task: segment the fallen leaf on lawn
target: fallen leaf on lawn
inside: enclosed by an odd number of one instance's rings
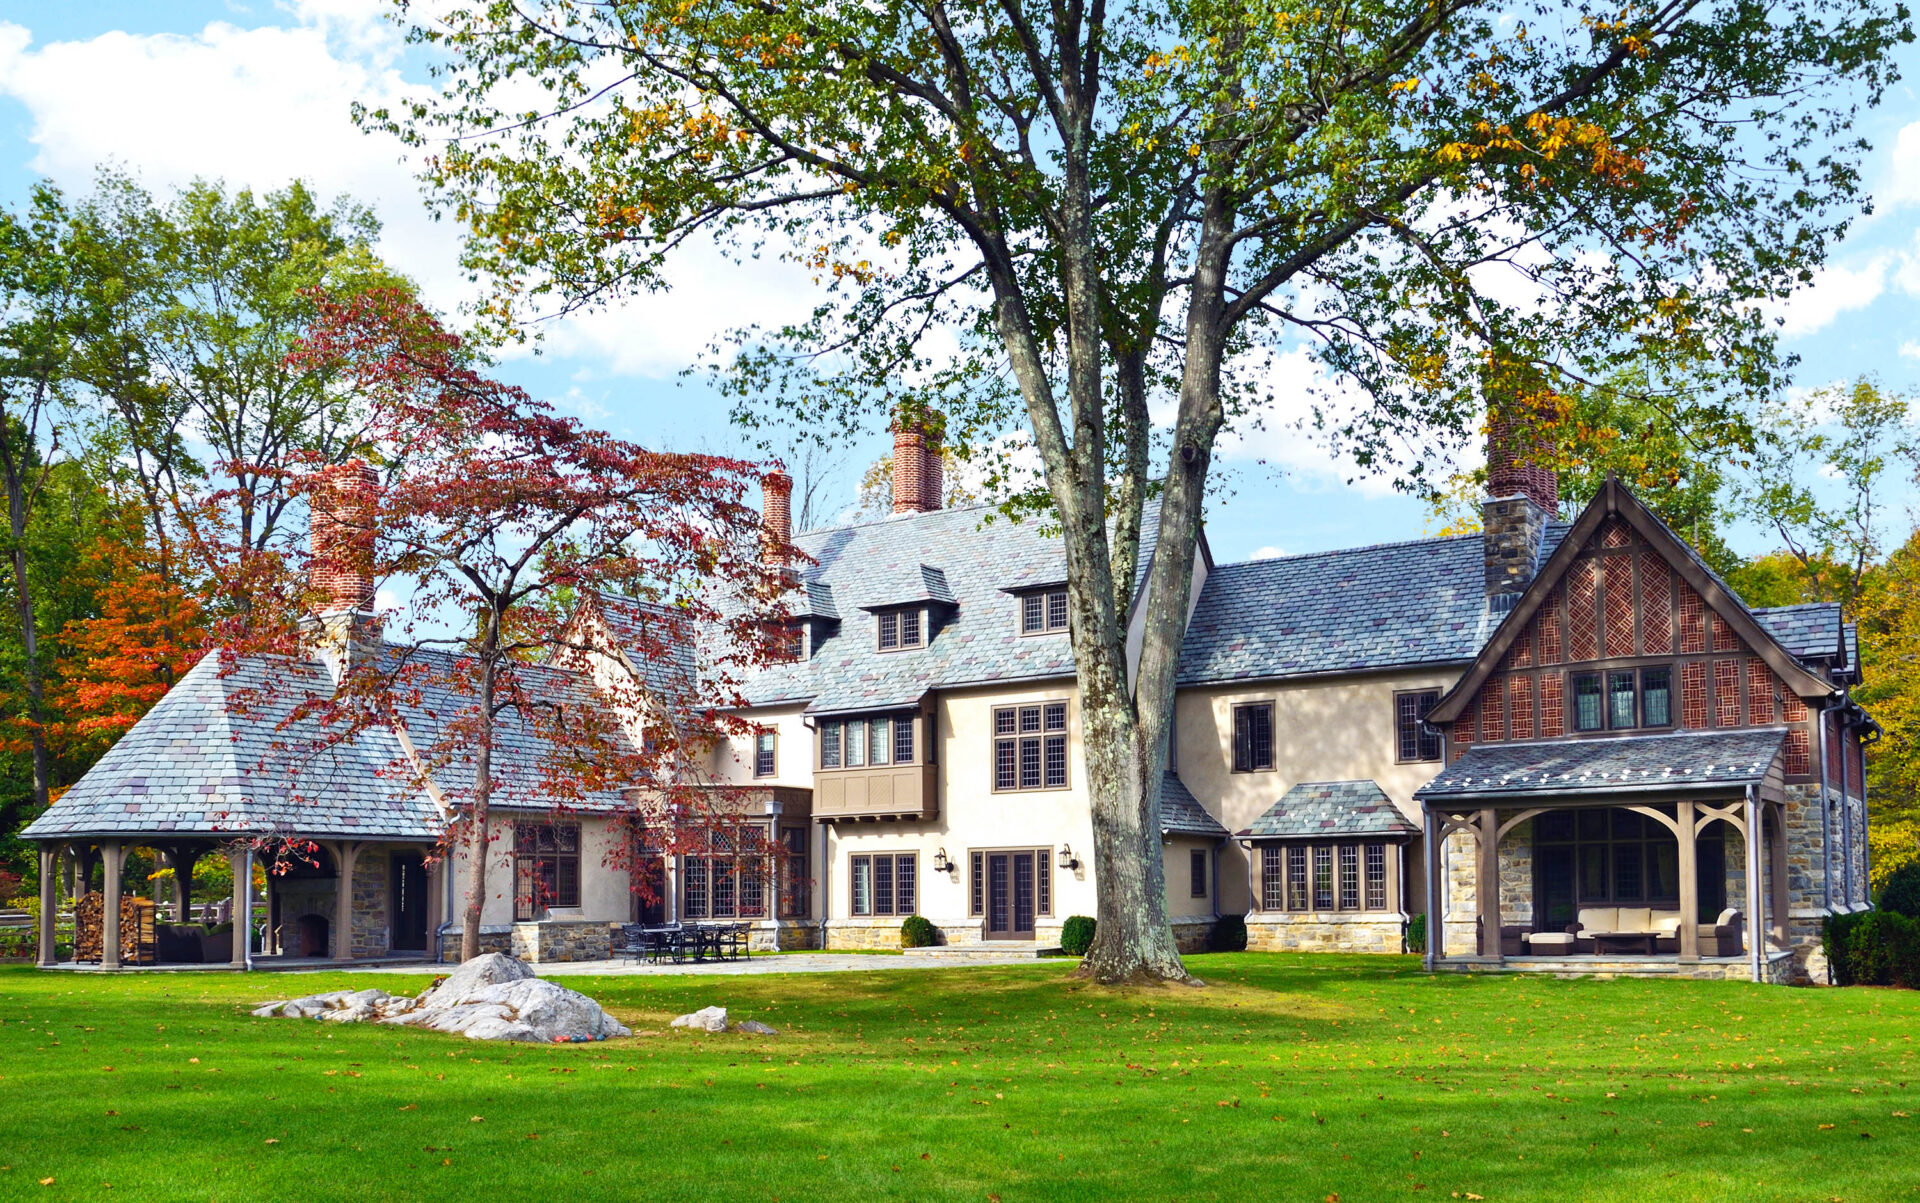
[[[1830,1123],[1824,1123],[1817,1126],[1821,1131],[1834,1129],[1835,1125]]]
[[[268,1138],[263,1142],[268,1145],[271,1145],[280,1143],[279,1138]]]
[[[52,1177],[48,1177],[40,1180],[40,1184],[44,1186],[50,1186],[54,1184],[56,1180]]]
[[[540,1139],[540,1135],[537,1133],[526,1133],[526,1139],[532,1140],[536,1140]]]
[[[409,1104],[399,1108],[402,1111],[408,1111],[417,1109],[417,1104]]]
[[[1902,1111],[1895,1111],[1891,1113],[1892,1117],[1901,1118],[1905,1118],[1909,1117],[1907,1112]]]
[[[1714,1126],[1714,1121],[1697,1121],[1697,1127],[1706,1128]]]
[[[470,1118],[470,1122],[483,1122],[484,1117],[476,1115],[471,1117]]]

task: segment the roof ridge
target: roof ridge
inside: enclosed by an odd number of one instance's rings
[[[965,513],[977,510],[999,509],[995,503],[982,502],[964,506],[943,506],[937,509],[905,514],[891,514],[863,521],[844,522],[821,526],[811,527],[795,533],[795,538],[806,535],[826,534],[842,530],[854,530],[940,515]],[[1009,518],[1014,522],[1024,522],[1024,518]]]
[[[1311,552],[1258,558],[1216,565],[1214,572],[1272,563],[1303,560],[1420,545],[1482,539],[1478,533],[1456,535],[1424,536],[1419,538],[1385,542]]]

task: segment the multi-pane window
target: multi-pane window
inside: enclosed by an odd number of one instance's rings
[[[885,651],[920,647],[923,643],[922,615],[918,608],[882,612],[878,616],[878,649]]]
[[[898,764],[912,763],[914,759],[915,725],[912,716],[901,716],[893,722],[893,761]]]
[[[1573,676],[1574,728],[1580,731],[1615,730],[1645,727],[1666,727],[1672,725],[1672,669],[1662,666],[1635,670],[1615,670],[1604,673],[1582,673]]]
[[[808,829],[804,827],[787,827],[782,829],[781,836],[784,852],[781,868],[783,884],[780,897],[780,915],[785,918],[805,918],[811,915],[811,883]]]
[[[1049,702],[1029,705],[997,708],[993,711],[994,735],[994,789],[998,791],[1066,788],[1068,783],[1067,762],[1067,703]]]
[[[574,824],[517,823],[514,828],[515,920],[533,920],[547,907],[580,907],[580,828]]]
[[[1397,747],[1397,759],[1402,762],[1435,761],[1441,759],[1441,739],[1439,733],[1426,727],[1423,720],[1439,699],[1438,691],[1399,692],[1395,697],[1395,708]]]
[[[689,855],[682,858],[682,916],[692,919],[761,918],[767,915],[766,898],[768,863],[765,832],[760,828],[742,828],[737,836],[724,832],[711,832],[706,839],[707,855]]]
[[[1233,714],[1232,768],[1234,772],[1271,771],[1274,767],[1273,710],[1271,702],[1234,706]]]
[[[1190,896],[1194,898],[1204,898],[1208,896],[1207,881],[1208,853],[1203,850],[1195,849],[1190,851]]]
[[[754,766],[753,771],[755,777],[769,777],[776,774],[776,737],[773,731],[762,731],[755,734]]]
[[[970,854],[969,916],[979,917],[985,915],[989,885],[988,859],[1006,856],[1019,860],[1031,869],[1034,911],[1037,915],[1052,916],[1052,848],[1039,849],[973,850]],[[1016,874],[1025,873],[1025,868],[1015,869]]]
[[[1388,845],[1380,843],[1266,845],[1261,851],[1261,909],[1277,911],[1386,911],[1394,908],[1388,884]]]
[[[850,910],[854,916],[906,916],[916,913],[917,853],[893,854],[864,854],[851,857]]]
[[[1064,587],[1026,594],[1021,597],[1021,613],[1020,630],[1023,635],[1043,634],[1065,631],[1068,627],[1068,614],[1067,593]]]
[[[819,725],[819,767],[823,769],[834,769],[842,766],[842,724],[837,721],[822,721]]]
[[[914,717],[909,713],[848,720],[823,720],[819,726],[819,765],[821,769],[853,768],[913,763],[915,748]]]

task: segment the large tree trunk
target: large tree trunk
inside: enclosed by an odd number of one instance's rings
[[[26,549],[30,503],[27,482],[22,478],[27,466],[22,449],[16,450],[2,433],[0,451],[6,471],[9,529],[11,539],[10,564],[14,583],[16,612],[22,641],[22,669],[27,697],[27,716],[32,763],[32,793],[37,809],[44,809],[49,805],[50,769],[44,726],[44,687],[38,653],[36,618],[29,579]]]
[[[489,818],[491,746],[494,720],[495,664],[492,656],[483,650],[479,690],[479,739],[474,762],[474,782],[467,841],[471,869],[469,890],[465,902],[461,943],[462,963],[480,955],[481,922],[486,895],[487,863],[490,851]],[[490,624],[495,632],[498,624]]]

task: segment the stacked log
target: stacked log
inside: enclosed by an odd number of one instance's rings
[[[121,903],[120,930],[120,959],[122,964],[151,964],[156,960],[155,904],[150,900],[133,896],[123,896]],[[75,904],[76,934],[74,960],[81,962],[102,962],[104,895],[97,891],[81,896]]]

